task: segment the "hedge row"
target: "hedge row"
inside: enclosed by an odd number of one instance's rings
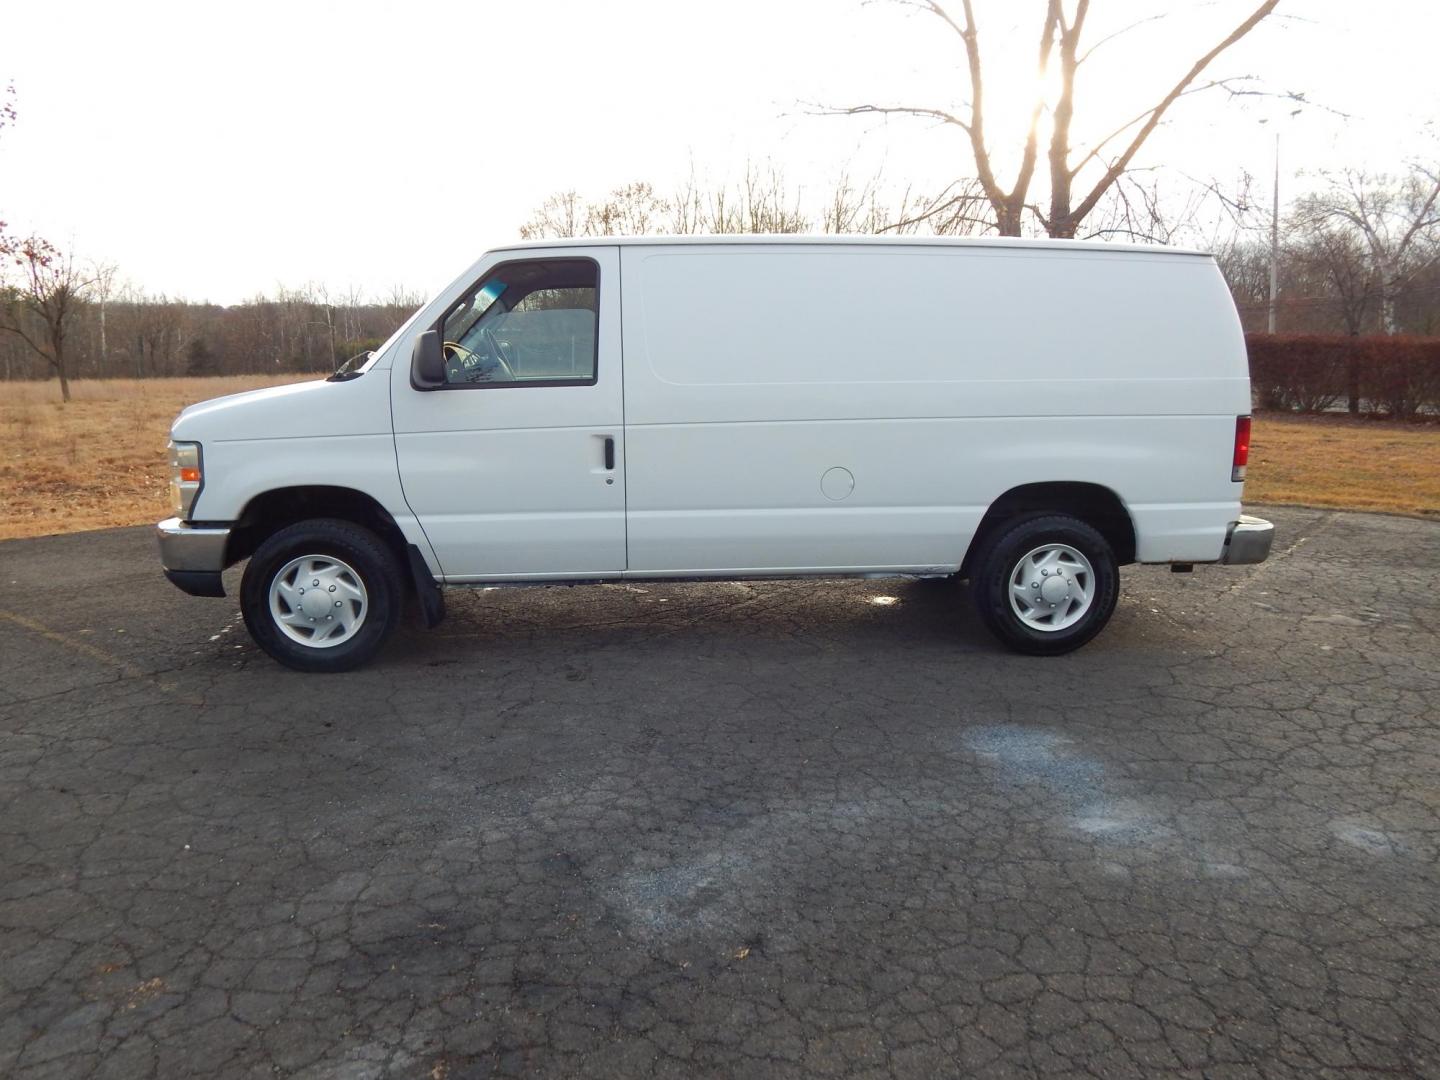
[[[1398,418],[1440,413],[1440,338],[1393,336],[1360,337],[1336,335],[1258,334],[1246,334],[1253,393],[1258,408],[1321,412],[1345,407],[1352,413],[1378,413]]]

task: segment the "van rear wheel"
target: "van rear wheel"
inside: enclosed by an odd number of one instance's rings
[[[1043,513],[1025,516],[1000,525],[987,539],[977,559],[971,585],[979,615],[989,630],[1011,649],[1033,655],[1058,655],[1077,649],[1098,634],[1112,616],[1118,593],[1118,568],[1114,552],[1103,536],[1086,522],[1068,515]]]
[[[336,672],[354,669],[370,659],[395,629],[403,603],[404,587],[398,563],[384,543],[370,530],[341,519],[312,519],[283,528],[259,545],[246,568],[240,588],[243,619],[253,639],[265,652],[284,665],[306,672]]]

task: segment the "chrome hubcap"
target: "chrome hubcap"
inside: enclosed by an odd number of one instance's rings
[[[327,648],[341,644],[354,636],[364,622],[368,609],[368,597],[362,579],[348,564],[331,556],[306,555],[291,560],[280,569],[272,580],[269,591],[270,610],[276,626],[290,639],[308,647]]]
[[[1089,560],[1078,549],[1062,544],[1048,544],[1036,548],[1019,560],[1010,576],[1009,595],[1012,610],[1025,625],[1040,631],[1053,632],[1072,626],[1084,616],[1092,604],[1095,590],[1095,575]]]

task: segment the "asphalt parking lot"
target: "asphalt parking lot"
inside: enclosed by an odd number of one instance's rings
[[[248,643],[234,601],[185,598],[160,577],[148,529],[0,543],[0,1074],[11,1077],[368,1076],[780,1077],[1440,1075],[1440,588],[1440,524],[1398,518],[1274,509],[1280,534],[1272,561],[1254,568],[1129,569],[1113,625],[1081,653],[1049,661],[1001,653],[948,582],[805,582],[500,590],[450,595],[450,618],[437,632],[406,631],[371,668],[345,677],[304,676],[277,667]]]

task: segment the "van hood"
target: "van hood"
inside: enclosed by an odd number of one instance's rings
[[[273,387],[215,398],[185,408],[172,425],[171,438],[180,441],[213,442],[387,434],[391,432],[387,372],[372,372],[344,381],[316,380]]]

